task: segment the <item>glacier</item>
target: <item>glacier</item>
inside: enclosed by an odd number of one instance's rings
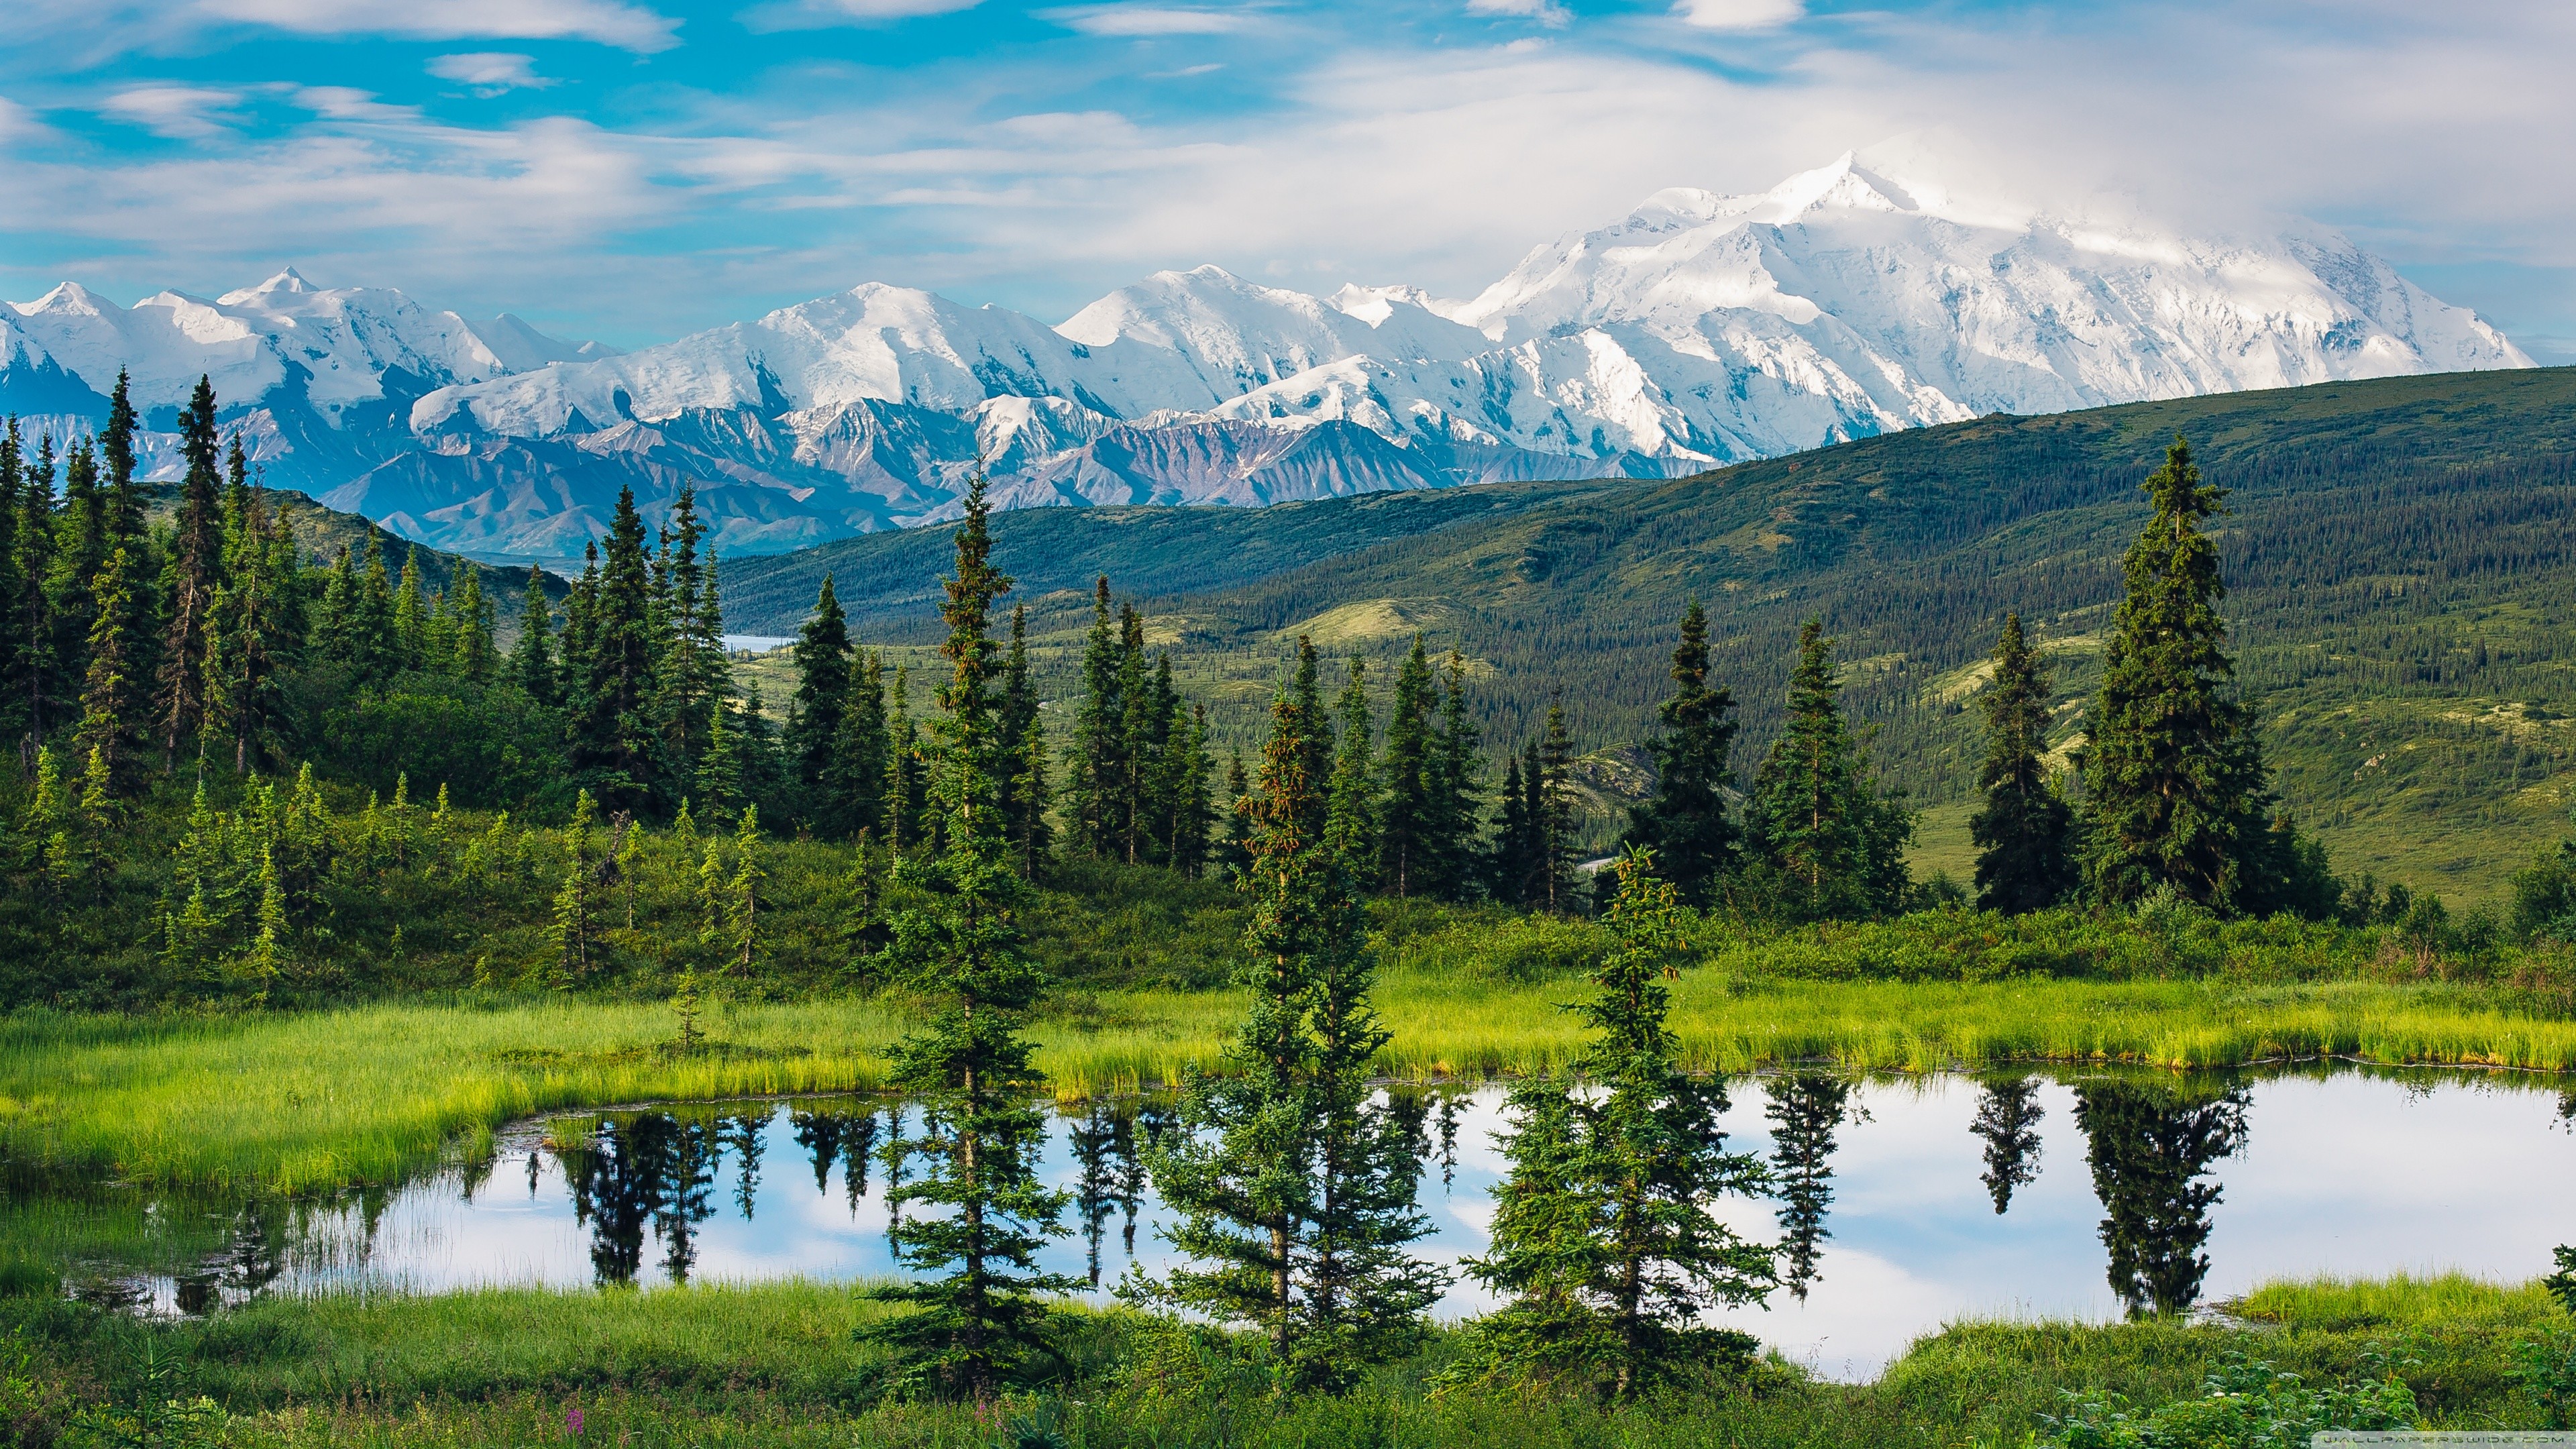
[[[1757,195],[1667,189],[1612,225],[1540,245],[1475,298],[1445,301],[1414,287],[1350,285],[1326,298],[1261,285],[1212,266],[1158,273],[1091,303],[1061,324],[876,282],[631,353],[551,338],[510,315],[475,323],[382,288],[316,289],[292,271],[210,301],[169,291],[122,309],[69,282],[34,302],[0,304],[0,406],[61,437],[95,426],[121,366],[149,423],[165,428],[200,373],[209,376],[267,477],[430,545],[493,559],[567,560],[604,533],[621,487],[657,518],[690,485],[724,552],[762,553],[955,517],[964,483],[981,466],[1000,507],[1276,502],[1510,479],[1668,477],[1900,429],[1974,417],[2432,371],[2532,366],[2529,358],[2476,314],[2434,298],[2330,228],[2294,221],[2251,236],[2203,236],[2145,221],[2000,206],[1877,153],[1848,154]],[[171,449],[156,436],[145,452],[166,473]]]

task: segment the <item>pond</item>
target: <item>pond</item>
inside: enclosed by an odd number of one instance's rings
[[[2576,1098],[2535,1077],[2334,1068],[2256,1075],[1766,1076],[1730,1082],[1729,1141],[1773,1165],[1774,1196],[1729,1202],[1726,1217],[1744,1235],[1779,1245],[1783,1287],[1726,1319],[1837,1378],[1872,1375],[1914,1336],[1961,1317],[2115,1317],[2132,1307],[2216,1302],[2270,1278],[2458,1271],[2511,1282],[2548,1270],[2551,1245],[2576,1237],[2565,1206],[2576,1199]],[[662,1284],[801,1276],[839,1281],[890,1276],[883,1154],[897,1106],[824,1097],[631,1111],[515,1128],[491,1163],[332,1203],[228,1208],[229,1248],[190,1272],[127,1276],[143,1307],[188,1313],[262,1292],[365,1288],[439,1291],[491,1284]],[[1094,1104],[1052,1122],[1046,1172],[1073,1200],[1047,1266],[1082,1277],[1101,1299],[1132,1266],[1157,1273],[1171,1261],[1141,1149],[1169,1120],[1151,1098]],[[1419,1256],[1452,1266],[1483,1248],[1503,1161],[1491,1138],[1502,1123],[1502,1090],[1398,1090],[1425,1158],[1418,1198],[1432,1227]],[[1463,1276],[1436,1310],[1453,1319],[1489,1305]]]

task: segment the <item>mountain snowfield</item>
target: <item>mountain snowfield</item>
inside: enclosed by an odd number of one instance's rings
[[[1214,267],[1160,273],[1094,302],[1060,325],[875,282],[630,354],[548,338],[511,316],[477,324],[382,289],[314,290],[292,271],[211,302],[167,292],[122,310],[69,282],[33,303],[0,305],[0,402],[61,435],[93,425],[119,365],[131,368],[138,404],[162,422],[206,372],[271,477],[429,544],[479,555],[567,559],[603,533],[621,485],[656,512],[693,484],[727,552],[767,552],[948,517],[979,456],[1001,505],[1270,502],[1504,479],[1660,476],[1991,412],[2036,413],[2175,396],[2431,371],[2532,366],[2522,351],[2471,312],[2438,301],[2332,230],[2301,223],[2255,239],[2197,237],[1960,197],[1929,173],[1848,155],[1755,196],[1665,190],[1614,225],[1541,246],[1472,301],[1442,301],[1411,287],[1349,285],[1327,299],[1258,285]]]

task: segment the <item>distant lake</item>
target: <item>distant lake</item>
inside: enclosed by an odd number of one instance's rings
[[[2133,1302],[2213,1302],[2281,1277],[2458,1271],[2517,1282],[2549,1269],[2551,1245],[2576,1238],[2565,1204],[2576,1200],[2576,1100],[2542,1077],[2335,1068],[2273,1074],[1937,1076],[1857,1080],[1804,1074],[1731,1081],[1730,1144],[1774,1162],[1777,1196],[1729,1201],[1724,1217],[1746,1237],[1782,1245],[1783,1287],[1725,1319],[1834,1377],[1871,1376],[1916,1336],[1962,1317],[2117,1319]],[[891,1276],[882,1145],[901,1106],[829,1097],[606,1113],[589,1139],[547,1146],[539,1123],[514,1128],[487,1169],[437,1171],[396,1189],[332,1203],[239,1210],[231,1249],[195,1273],[133,1277],[131,1291],[161,1311],[194,1311],[257,1293],[383,1286],[430,1292],[490,1284],[591,1285]],[[1172,1262],[1141,1147],[1169,1125],[1162,1102],[1145,1098],[1100,1103],[1052,1121],[1046,1172],[1073,1199],[1046,1265],[1085,1279],[1100,1299],[1133,1264],[1155,1273]],[[1424,1161],[1418,1197],[1432,1227],[1419,1256],[1451,1266],[1484,1247],[1503,1160],[1491,1138],[1503,1121],[1500,1087],[1398,1092]],[[1436,1309],[1454,1319],[1490,1305],[1464,1278]]]
[[[754,653],[761,653],[795,643],[793,636],[774,636],[743,634],[721,634],[719,639],[724,648],[730,651],[746,651]]]

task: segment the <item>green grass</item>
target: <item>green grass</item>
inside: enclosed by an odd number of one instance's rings
[[[1543,1449],[2027,1444],[2071,1393],[2117,1393],[2143,1408],[2191,1397],[2229,1354],[2249,1355],[2320,1384],[2366,1379],[2393,1363],[2434,1427],[2527,1427],[2539,1420],[2507,1376],[2514,1342],[2568,1324],[2551,1300],[2530,1287],[2406,1279],[2265,1285],[2234,1306],[2245,1326],[2166,1319],[2122,1324],[1958,1322],[1921,1338],[1873,1383],[1826,1384],[1775,1364],[1750,1384],[1676,1394],[1627,1411],[1425,1391],[1451,1346],[1444,1335],[1420,1359],[1383,1368],[1346,1401],[1273,1401],[1240,1343],[1119,1312],[1070,1315],[1067,1371],[1012,1400],[1005,1417],[1051,1425],[1073,1449],[1225,1444],[1243,1449]],[[561,1440],[567,1408],[582,1407],[584,1440],[625,1445],[991,1445],[1000,1426],[956,1405],[879,1404],[867,1390],[873,1355],[851,1333],[872,1310],[847,1289],[784,1281],[765,1285],[598,1291],[500,1290],[449,1295],[272,1299],[196,1322],[144,1323],[67,1304],[21,1301],[0,1307],[0,1330],[77,1400],[126,1405],[142,1394],[146,1353],[234,1414],[231,1443],[243,1445],[520,1445]]]
[[[0,1025],[0,1150],[21,1177],[84,1170],[162,1186],[303,1191],[394,1180],[455,1145],[477,1154],[495,1126],[539,1112],[640,1101],[875,1089],[904,1019],[882,1001],[840,999],[729,1007],[712,1018],[716,1047],[687,1057],[667,1050],[673,1020],[662,1006],[580,1002],[379,1005],[308,1014],[144,1020],[21,1014]],[[2445,984],[2014,981],[1986,983],[1865,981],[1780,983],[1711,966],[1686,973],[1674,986],[1674,1032],[1691,1067],[1731,1072],[1791,1061],[1828,1061],[1853,1070],[1923,1071],[2004,1061],[2119,1062],[2183,1069],[2332,1054],[2381,1062],[2576,1070],[2576,1023],[2521,1010],[2489,988]],[[1479,1077],[1559,1066],[1578,1053],[1581,1034],[1564,980],[1521,982],[1461,972],[1438,962],[1400,961],[1386,973],[1378,1003],[1395,1036],[1378,1063],[1391,1078]],[[1132,1091],[1219,1061],[1241,1012],[1233,992],[1150,989],[1067,994],[1031,1030],[1059,1096]]]

